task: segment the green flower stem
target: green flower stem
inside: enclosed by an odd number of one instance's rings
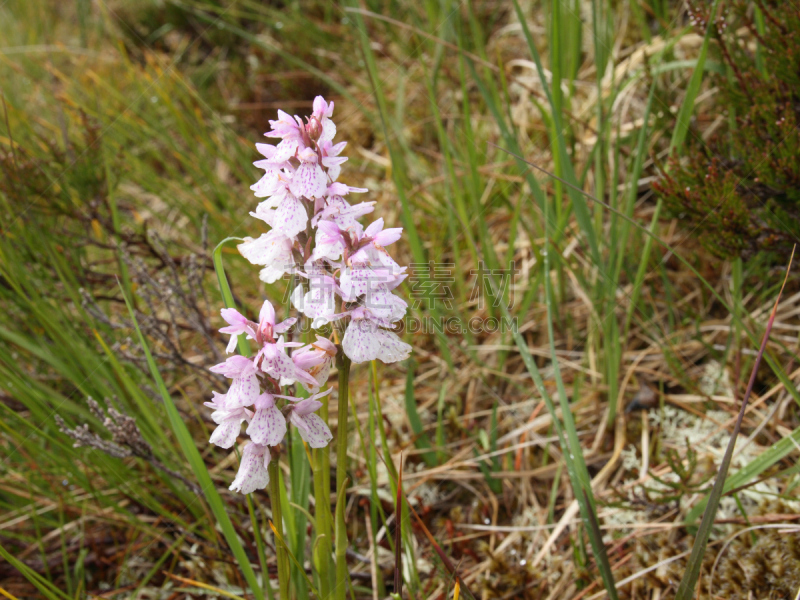
[[[269,492],[272,508],[273,524],[278,535],[275,540],[275,546],[277,554],[279,589],[279,596],[280,600],[289,600],[290,566],[286,546],[280,541],[284,539],[283,530],[282,514],[280,496],[280,483],[278,457],[276,456],[269,462],[268,469],[270,479],[269,486]]]
[[[324,476],[324,469],[329,467],[328,448],[322,448],[313,450],[314,461],[313,468],[313,475],[316,513],[315,517],[316,529],[316,540],[314,548],[315,562],[319,577],[319,590],[322,598],[329,598],[331,586],[330,574],[331,550],[330,488],[326,486],[326,480]]]
[[[336,489],[343,497],[337,501],[343,506],[337,506],[336,522],[336,580],[335,599],[344,600],[346,596],[347,567],[346,560],[347,537],[344,525],[344,488],[347,477],[346,470],[347,461],[349,382],[351,362],[340,347],[337,356],[338,382],[338,413]]]
[[[349,578],[346,560],[346,551],[348,542],[345,521],[346,487],[349,480],[346,476],[337,495],[337,500],[335,509],[336,563],[336,583],[334,596],[336,600],[346,600],[346,596]]]
[[[266,595],[264,598],[268,600],[274,600],[272,588],[269,578],[263,540],[262,536],[256,516],[252,494],[248,494],[246,497],[251,524],[253,528],[262,576],[262,585]]]

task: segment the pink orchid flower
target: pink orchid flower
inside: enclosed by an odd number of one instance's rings
[[[223,363],[210,367],[211,371],[232,379],[230,387],[226,396],[226,408],[231,409],[236,407],[251,406],[260,394],[258,375],[258,370],[251,359],[241,356],[231,356]]]
[[[273,283],[286,273],[293,269],[294,261],[292,254],[293,240],[277,229],[273,229],[256,239],[247,237],[237,247],[241,255],[253,264],[264,266],[259,275],[260,279],[268,283]]]
[[[271,446],[276,446],[282,442],[287,430],[286,421],[282,413],[275,405],[275,400],[273,395],[265,392],[260,395],[255,403],[255,413],[249,423],[246,432],[254,443]]]
[[[232,491],[237,491],[244,494],[248,494],[260,489],[264,489],[269,483],[269,474],[267,468],[270,461],[270,454],[268,446],[249,442],[243,451],[240,465],[236,476],[229,489]]]
[[[303,387],[308,391],[314,393],[319,391],[320,387],[327,382],[331,367],[338,351],[335,345],[329,340],[321,336],[317,335],[314,343],[302,347],[298,349],[292,354],[292,358],[296,365],[314,378],[315,384],[309,385],[303,381]]]
[[[321,448],[327,446],[333,436],[324,421],[315,413],[322,405],[317,399],[329,395],[333,390],[329,389],[323,392],[317,393],[306,399],[300,399],[292,397],[279,396],[293,402],[289,407],[289,421],[296,427],[302,438],[311,448]]]
[[[296,196],[299,197],[314,198],[325,194],[327,181],[326,175],[319,163],[319,158],[316,152],[312,148],[307,148],[297,155],[301,164],[292,177],[289,190]]]
[[[319,221],[317,225],[316,244],[310,260],[315,261],[325,259],[332,261],[338,260],[342,255],[346,247],[345,239],[337,224],[331,221]]]
[[[336,127],[331,118],[333,114],[334,106],[333,102],[327,103],[321,95],[314,98],[313,107],[313,112],[310,121],[315,120],[319,125],[321,129],[318,139],[318,143],[323,143],[332,140],[336,133]]]
[[[309,282],[309,289],[305,293],[302,284],[297,286],[292,295],[292,304],[313,322],[312,327],[317,328],[327,323],[335,313],[336,307],[336,294],[341,295],[341,291],[338,287],[334,278],[319,270],[310,271],[307,275]]]
[[[211,415],[212,420],[218,425],[212,433],[209,442],[222,448],[226,449],[233,446],[240,432],[241,424],[244,420],[249,420],[253,413],[242,406],[229,408],[226,396],[213,391],[213,398],[211,402],[203,403],[206,406],[215,410]]]
[[[349,159],[339,155],[347,145],[347,142],[341,142],[334,145],[331,141],[327,140],[319,145],[320,151],[322,156],[321,160],[322,166],[327,169],[327,176],[333,183],[337,180],[341,170],[341,165]]]
[[[378,359],[385,363],[397,362],[408,358],[412,349],[410,345],[404,342],[392,331],[382,328],[390,325],[387,321],[371,314],[370,310],[360,306],[349,313],[352,318],[342,340],[342,346],[343,350],[353,363],[361,363]]]

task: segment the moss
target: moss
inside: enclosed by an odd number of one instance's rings
[[[715,574],[713,591],[716,595],[733,600],[745,600],[749,598],[774,599],[793,598],[800,586],[800,540],[796,532],[788,534],[779,529],[758,529],[754,542],[748,534],[739,535],[720,559]]]

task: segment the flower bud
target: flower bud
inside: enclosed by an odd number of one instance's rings
[[[322,126],[320,122],[316,116],[311,116],[308,121],[306,126],[306,130],[310,139],[316,142],[319,138],[322,132]]]

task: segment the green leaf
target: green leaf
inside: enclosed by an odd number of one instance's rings
[[[221,294],[226,308],[235,308],[235,304],[231,290],[225,272],[221,254],[223,247],[233,242],[238,242],[245,241],[241,238],[229,237],[221,241],[215,248],[212,254],[215,269]],[[244,335],[239,335],[237,342],[239,353],[243,356],[250,356],[250,347]]]

